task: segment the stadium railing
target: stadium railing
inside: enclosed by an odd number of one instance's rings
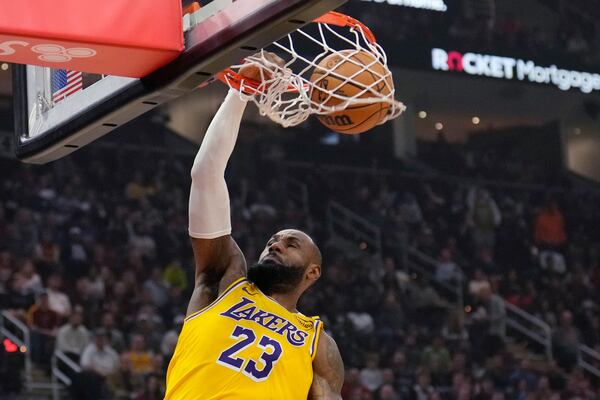
[[[535,342],[543,347],[546,357],[551,361],[553,357],[552,352],[552,330],[550,326],[542,320],[530,314],[518,307],[506,301],[505,302],[507,320],[506,322],[508,327],[511,328],[530,340]]]
[[[61,383],[69,387],[72,383],[71,376],[82,371],[81,367],[67,356],[65,353],[60,350],[56,349],[53,354],[51,361],[52,381],[53,384],[52,391],[53,400],[60,400],[60,393]],[[59,360],[62,364],[62,368],[59,362]],[[64,371],[65,367],[68,371]]]
[[[382,238],[381,229],[376,225],[347,208],[336,202],[330,201],[327,208],[327,220],[329,235],[333,238],[340,238],[362,250],[368,250],[370,254],[374,255],[381,267],[382,263]]]
[[[579,364],[583,369],[589,373],[594,375],[600,379],[600,352],[596,351],[585,345],[579,345]]]
[[[18,346],[20,352],[24,353],[24,361],[25,385],[27,390],[31,389],[33,384],[32,373],[31,346],[30,332],[28,327],[21,321],[8,311],[2,311],[0,314],[0,332],[4,338],[5,337],[11,340],[14,344]]]
[[[447,281],[440,281],[436,279],[437,261],[431,257],[409,246],[404,245],[403,253],[404,257],[403,265],[411,272],[415,272],[420,275],[427,278],[430,284],[441,294],[460,309],[464,309],[464,293],[463,288],[464,276],[460,269],[456,275],[455,279]]]
[[[552,329],[547,323],[522,309],[504,300],[506,311],[506,322],[507,326],[511,331],[519,334],[521,338],[524,338],[542,347],[548,360],[553,360],[552,347]],[[584,370],[595,377],[600,378],[600,353],[583,344],[580,344],[578,365]],[[435,260],[413,248],[408,250],[406,253],[420,260],[418,271],[428,278],[434,283]],[[414,269],[416,265],[409,256],[408,265]],[[446,289],[458,291],[458,288],[452,289],[451,285],[445,284]]]

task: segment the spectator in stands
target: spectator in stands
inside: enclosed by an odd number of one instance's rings
[[[343,399],[349,398],[356,389],[360,388],[360,373],[359,369],[355,368],[350,368],[345,371],[344,382],[342,387],[341,394]]]
[[[550,382],[548,376],[543,375],[539,378],[535,392],[533,397],[536,399],[555,399],[554,394],[555,394],[552,390],[550,386]]]
[[[565,228],[565,220],[556,201],[552,199],[546,203],[542,209],[537,215],[534,222],[534,240],[540,251],[539,257],[541,266],[546,269],[559,273],[564,273],[566,269],[564,255],[567,238]]]
[[[567,382],[567,388],[566,393],[569,398],[578,399],[592,399],[596,398],[595,394],[591,385],[591,383],[587,376],[585,375],[584,371],[580,369],[576,369],[570,376]]]
[[[73,312],[69,318],[69,322],[61,327],[58,331],[56,341],[56,349],[62,351],[74,361],[79,364],[81,355],[90,341],[90,334],[86,327],[82,325],[83,319],[83,309],[76,306]]]
[[[416,196],[412,193],[406,193],[403,197],[401,202],[398,208],[401,219],[412,228],[415,229],[422,222],[423,218],[421,208],[417,200]]]
[[[106,333],[109,345],[118,352],[124,351],[125,346],[125,342],[123,334],[120,330],[116,328],[115,319],[114,314],[110,312],[105,312],[102,316],[100,329],[101,327]]]
[[[174,287],[184,291],[188,288],[188,282],[186,273],[182,266],[180,261],[174,258],[167,266],[164,271],[163,276],[163,280],[168,286],[172,288]]]
[[[153,356],[152,352],[146,349],[145,341],[143,336],[139,334],[133,334],[131,337],[129,350],[124,353],[124,357],[128,362],[130,369],[132,382],[134,388],[141,388],[143,385],[143,376],[148,373],[153,372]]]
[[[149,294],[153,304],[160,308],[164,307],[168,303],[169,297],[169,288],[163,280],[162,272],[160,268],[156,267],[152,269],[151,276],[144,282],[143,287]]]
[[[417,377],[416,382],[413,386],[410,395],[410,400],[429,400],[437,393],[435,389],[431,384],[431,377],[428,370],[422,370],[417,373]]]
[[[14,231],[14,238],[16,243],[15,250],[16,255],[22,257],[29,257],[34,254],[35,249],[39,242],[39,230],[33,214],[30,209],[22,208],[17,211],[14,219],[15,223],[13,227]]]
[[[47,285],[47,290],[49,307],[54,311],[64,318],[68,317],[71,312],[71,304],[68,296],[61,290],[62,286],[62,277],[58,273],[54,273],[49,277]]]
[[[469,335],[477,351],[477,357],[480,361],[501,351],[503,347],[506,331],[506,314],[504,300],[499,296],[492,292],[491,286],[488,282],[480,287],[477,296],[479,304],[471,315],[470,319],[472,332]]]
[[[460,272],[456,263],[452,260],[452,256],[450,251],[447,247],[441,250],[438,262],[436,266],[436,280],[442,283],[453,283],[460,279]]]
[[[426,324],[431,328],[441,328],[443,321],[442,316],[445,316],[449,305],[429,283],[425,277],[417,277],[411,290],[411,303],[413,310],[413,320],[418,323]]]
[[[99,399],[108,397],[106,383],[107,379],[111,379],[119,370],[119,356],[108,342],[106,332],[102,329],[98,329],[94,334],[94,341],[87,345],[83,352],[80,362],[83,371],[74,381],[72,387],[72,392],[75,398],[83,400]]]
[[[36,246],[35,253],[35,261],[37,269],[43,280],[46,280],[48,276],[58,268],[61,257],[60,254],[60,248],[53,238],[52,234],[49,232],[43,232],[41,238],[41,242]]]
[[[560,320],[560,326],[553,332],[552,339],[553,354],[555,357],[559,366],[569,371],[571,371],[578,361],[579,353],[580,334],[578,330],[573,324],[573,316],[571,312],[567,310],[562,312]]]
[[[565,229],[565,220],[561,211],[556,201],[552,199],[546,203],[542,209],[537,215],[534,222],[534,235],[535,243],[542,249],[560,250],[565,244],[567,240]]]
[[[375,329],[375,324],[373,318],[370,313],[367,312],[366,300],[359,298],[354,298],[354,306],[351,311],[347,313],[347,317],[349,321],[350,321],[355,332],[361,336],[370,335]]]
[[[471,279],[468,286],[468,290],[470,294],[475,296],[479,293],[481,289],[489,284],[488,276],[486,274],[481,268],[477,268],[472,274]]]
[[[476,399],[492,399],[494,395],[495,391],[495,386],[493,380],[486,376],[476,381],[473,386],[473,397]]]
[[[119,367],[116,373],[114,373],[107,381],[107,385],[111,394],[112,392],[117,399],[129,400],[134,390],[131,380],[131,370],[128,358],[122,353],[120,357]]]
[[[436,336],[433,340],[432,345],[426,347],[422,355],[421,366],[430,371],[432,382],[436,385],[443,385],[449,381],[448,376],[451,370],[452,364],[450,353],[445,346],[442,336]]]
[[[154,313],[141,311],[137,318],[137,327],[136,331],[144,338],[144,342],[147,348],[154,349],[158,352],[163,339],[162,332],[162,321],[161,317]],[[152,310],[151,306],[146,308]]]
[[[496,239],[495,230],[501,221],[501,216],[499,208],[487,189],[475,187],[470,189],[467,196],[467,203],[468,209],[466,219],[466,225],[469,229],[473,245],[474,254],[478,254],[483,249],[494,250]]]
[[[162,354],[169,360],[173,354],[180,333],[183,326],[185,315],[179,315],[175,317],[173,323],[174,325],[172,329],[166,332],[162,339],[160,347]]]
[[[389,384],[385,384],[379,389],[378,394],[378,399],[381,400],[398,400],[400,399],[393,386],[393,385]]]
[[[537,382],[537,375],[533,371],[531,364],[531,362],[528,358],[524,358],[513,370],[510,374],[508,378],[511,385],[519,392],[523,393],[523,397],[529,392],[535,389],[535,386]]]
[[[151,234],[151,230],[149,224],[145,221],[140,221],[134,224],[128,219],[127,224],[129,243],[130,248],[141,256],[152,259],[156,256],[156,243]]]
[[[6,270],[7,284],[10,285],[10,290],[6,292],[10,292],[10,295],[7,300],[9,303],[13,303],[16,307],[25,309],[34,303],[36,296],[29,290],[25,287],[26,279],[24,275],[18,272],[14,272],[14,274],[12,270]]]
[[[379,336],[384,340],[394,340],[397,335],[401,334],[406,324],[406,320],[404,312],[395,290],[388,290],[384,296],[383,304],[381,305],[376,324],[379,330]]]
[[[24,315],[26,314],[25,310],[27,310],[34,304],[36,299],[34,295],[23,289],[23,287],[25,280],[21,273],[13,273],[12,269],[6,269],[4,272],[6,276],[8,288],[6,301],[8,304],[8,308],[15,309],[16,314]]]
[[[26,293],[36,295],[43,290],[42,281],[39,274],[37,274],[34,264],[30,258],[24,259],[21,267],[20,272],[22,276],[23,282],[22,290]]]
[[[28,323],[31,333],[32,359],[37,362],[48,367],[50,363],[50,359],[53,352],[55,339],[60,322],[60,315],[50,308],[48,293],[43,292],[38,295],[36,303],[28,310]]]
[[[492,292],[491,285],[485,285],[478,293],[479,300],[480,300],[486,311],[486,316],[485,318],[489,324],[489,328],[488,333],[502,340],[504,340],[506,333],[506,314],[504,300],[496,294]]]
[[[412,385],[414,376],[414,372],[413,367],[409,364],[405,354],[402,350],[398,350],[393,353],[391,363],[391,367],[394,372],[394,376],[395,380],[394,385],[400,392],[403,395],[408,393]]]
[[[441,333],[445,341],[449,344],[450,348],[455,349],[461,348],[469,339],[469,335],[464,323],[464,311],[459,308],[450,311],[447,320],[442,329]]]
[[[152,196],[156,194],[156,189],[153,185],[145,183],[144,174],[138,170],[134,175],[133,180],[128,183],[125,189],[125,195],[127,199],[134,200],[139,200],[145,197]]]
[[[74,226],[69,228],[67,241],[65,243],[61,251],[61,256],[65,269],[66,274],[71,278],[77,278],[84,275],[87,272],[88,252],[83,242],[82,231],[79,226]]]
[[[371,353],[367,355],[366,362],[366,367],[360,371],[359,379],[362,386],[371,392],[375,392],[383,383],[383,373],[379,366],[379,355],[376,353]]]
[[[158,375],[153,374],[149,374],[144,377],[144,389],[140,394],[135,397],[135,400],[162,400],[164,395],[163,389],[161,387]]]

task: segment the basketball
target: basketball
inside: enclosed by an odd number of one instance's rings
[[[352,97],[363,91],[374,83],[380,81],[372,88],[383,96],[388,96],[393,89],[392,77],[387,68],[367,52],[355,50],[345,50],[329,55],[320,62],[311,76],[311,82],[315,83],[311,95],[311,101],[328,106],[334,106],[343,102],[344,100],[331,96],[318,88],[328,89],[341,96]],[[344,110],[325,115],[317,115],[319,121],[333,131],[345,134],[358,134],[368,131],[385,119],[390,107],[389,103],[380,102],[372,104],[351,105]],[[375,93],[368,91],[357,97],[362,99],[372,97],[378,97]],[[344,77],[351,77],[353,81],[344,83]],[[380,77],[385,76],[385,80]]]

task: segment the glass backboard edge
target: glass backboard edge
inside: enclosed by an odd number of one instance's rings
[[[257,23],[259,16],[255,16],[214,36],[210,47],[206,42],[199,46],[190,40],[190,48],[186,45],[186,51],[170,64],[141,79],[130,88],[100,103],[93,111],[68,122],[37,138],[33,138],[25,143],[19,141],[15,153],[23,161],[33,163],[46,163],[59,158],[98,138],[99,128],[102,132],[100,136],[110,132],[123,124],[110,122],[110,116],[125,116],[134,118],[165,102],[188,93],[202,83],[212,78],[213,74],[239,61],[249,54],[309,22],[321,15],[343,4],[348,0],[286,0],[271,8],[262,18],[268,20]],[[15,98],[22,110],[27,110],[27,97],[21,88],[26,87],[25,66],[17,66],[23,68],[15,68],[16,77],[14,81],[16,86]],[[15,134],[17,139],[26,132],[28,120],[26,113],[15,116]],[[85,132],[94,132],[89,138],[85,137]],[[189,35],[193,35],[196,29],[192,29]]]

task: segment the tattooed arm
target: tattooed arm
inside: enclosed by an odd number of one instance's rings
[[[308,400],[342,400],[341,394],[341,390],[344,379],[344,367],[342,359],[336,343],[328,334],[322,332],[317,349],[317,353],[313,362],[313,367],[314,375],[312,385],[309,392]]]

